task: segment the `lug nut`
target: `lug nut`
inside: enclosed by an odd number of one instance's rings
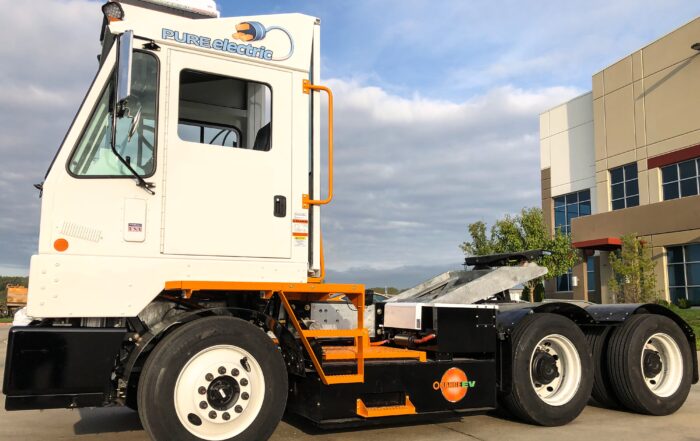
[[[221,368],[220,366],[218,370],[219,374],[224,375],[226,372],[226,368],[222,366]]]
[[[243,392],[241,395],[241,398],[244,400],[248,400],[249,398],[249,394],[247,392]]]
[[[242,406],[238,405],[234,407],[234,409],[236,413],[242,413],[243,409]]]
[[[240,384],[243,386],[247,386],[248,384],[248,380],[246,378],[242,378],[240,381]]]
[[[210,382],[213,381],[214,377],[213,374],[209,373],[207,375],[206,373],[205,379]]]
[[[215,419],[217,417],[217,413],[215,411],[211,411],[209,412],[209,416],[211,419]]]
[[[202,401],[201,403],[200,401],[199,407],[202,409],[206,409],[208,407],[208,403],[204,401]]]
[[[204,395],[206,394],[206,390],[207,390],[205,387],[201,386],[200,388],[199,386],[198,392],[200,395]]]
[[[234,368],[233,370],[232,368],[231,375],[235,377],[239,375],[240,371],[236,368]]]
[[[228,412],[224,412],[222,416],[222,418],[226,421],[230,420],[231,417],[229,413]]]

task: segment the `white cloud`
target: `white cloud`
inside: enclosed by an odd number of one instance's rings
[[[362,267],[379,268],[414,265],[456,264],[462,258],[457,246],[465,237],[467,223],[480,219],[491,220],[497,216],[539,203],[539,173],[538,116],[540,112],[582,92],[574,88],[555,87],[538,90],[524,90],[511,86],[494,88],[484,94],[459,102],[435,100],[418,95],[408,98],[393,95],[380,88],[340,79],[327,80],[336,94],[336,125],[335,200],[330,206],[322,208],[326,230],[324,237],[328,265],[339,270]]]

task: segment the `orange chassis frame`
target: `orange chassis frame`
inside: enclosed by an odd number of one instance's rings
[[[181,290],[186,298],[190,298],[194,291],[261,291],[266,300],[278,295],[290,322],[296,331],[321,381],[326,385],[354,383],[364,383],[365,359],[415,359],[421,362],[427,361],[425,352],[371,345],[368,332],[364,325],[365,299],[365,290],[363,285],[355,284],[291,283],[260,282],[174,281],[165,283],[165,291]],[[335,294],[345,294],[357,309],[357,327],[353,329],[331,330],[314,330],[304,329],[298,319],[289,301],[316,302],[330,301]],[[310,345],[310,338],[316,339],[333,338],[354,338],[354,347],[341,346],[324,348],[324,358],[331,361],[344,360],[354,360],[357,364],[356,373],[347,375],[328,375],[324,372],[322,364]]]

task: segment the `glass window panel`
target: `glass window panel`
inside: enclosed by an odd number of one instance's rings
[[[680,177],[681,179],[686,178],[695,177],[697,176],[696,165],[695,159],[690,161],[680,162],[678,165]]]
[[[639,196],[631,196],[633,197],[628,197],[626,200],[626,207],[634,207],[639,205]]]
[[[597,287],[596,285],[597,281],[596,275],[595,258],[592,256],[587,258],[587,273],[588,291],[596,291]]]
[[[636,163],[632,163],[625,166],[624,165],[624,170],[625,180],[637,179],[637,165]]]
[[[569,218],[573,218],[578,217],[578,204],[572,204],[566,206],[567,216]]]
[[[563,207],[565,204],[565,198],[564,196],[561,196],[554,198],[554,206],[557,207]]]
[[[638,195],[639,193],[638,181],[639,180],[635,179],[633,180],[625,182],[625,186],[626,196]]]
[[[198,143],[201,142],[201,131],[202,131],[200,126],[193,125],[186,123],[180,122],[178,126],[178,134],[181,139],[185,141],[194,142]]]
[[[612,201],[612,209],[614,210],[621,209],[625,208],[625,203],[624,199],[618,199],[620,200]]]
[[[673,164],[668,166],[662,167],[662,179],[664,183],[666,183],[678,180],[678,172],[677,165]]]
[[[692,306],[696,306],[700,305],[700,287],[689,287],[687,290],[687,297],[689,301]]]
[[[700,263],[691,263],[686,264],[686,268],[687,286],[700,286]]]
[[[623,169],[621,168],[618,168],[610,170],[610,173],[611,181],[613,184],[622,182],[624,180]]]
[[[666,248],[667,254],[667,261],[670,263],[682,263],[684,259],[683,258],[683,246],[675,246]]]
[[[129,100],[128,111],[124,116],[116,119],[115,149],[119,154],[141,177],[153,175],[155,164],[154,158],[156,125],[158,66],[156,59],[150,54],[142,52],[134,52],[133,57],[131,86],[132,94]],[[68,166],[71,173],[77,176],[112,177],[131,176],[132,172],[128,169],[112,150],[112,99],[114,78],[112,78],[96,106],[77,147],[71,156]],[[140,109],[140,119],[135,126],[133,136],[128,136],[135,118]]]
[[[668,272],[669,286],[672,287],[681,286],[685,286],[685,270],[684,265],[680,264],[672,264],[668,266]]]
[[[677,300],[686,298],[685,288],[672,288],[668,291],[670,291],[671,302],[675,304],[679,301]]]
[[[566,223],[566,215],[564,210],[556,210],[555,213],[555,227],[559,228],[560,227],[565,227]]]
[[[685,247],[685,258],[686,262],[700,262],[700,243],[696,244],[692,244]]]
[[[203,127],[203,132],[200,143],[213,146],[234,147],[258,151],[269,151],[271,147],[272,133],[271,115],[272,111],[272,92],[269,86],[265,84],[236,78],[186,69],[180,72],[179,107],[179,120]]]
[[[620,183],[619,184],[615,184],[611,186],[611,195],[613,200],[618,199],[620,199],[624,197],[624,184]]]
[[[578,193],[571,193],[566,195],[566,201],[567,205],[570,204],[574,204],[578,202]]]
[[[579,206],[579,215],[581,216],[590,215],[591,213],[591,206],[590,201],[585,201],[587,202],[580,203]]]
[[[579,192],[579,201],[590,201],[590,190],[584,190]]]
[[[694,178],[690,179],[680,180],[680,192],[682,197],[691,196],[698,194],[698,184],[697,179]]]
[[[677,181],[672,182],[663,185],[664,200],[670,200],[674,199],[679,198],[679,185]]]
[[[568,276],[566,273],[565,275],[559,276],[555,279],[557,279],[557,291],[569,291]]]

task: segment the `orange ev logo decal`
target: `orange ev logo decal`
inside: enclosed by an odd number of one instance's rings
[[[454,403],[461,401],[466,396],[468,389],[476,386],[476,381],[470,381],[464,371],[454,367],[447,370],[443,375],[441,380],[433,382],[433,389],[437,391],[440,390],[444,398],[448,401]]]

